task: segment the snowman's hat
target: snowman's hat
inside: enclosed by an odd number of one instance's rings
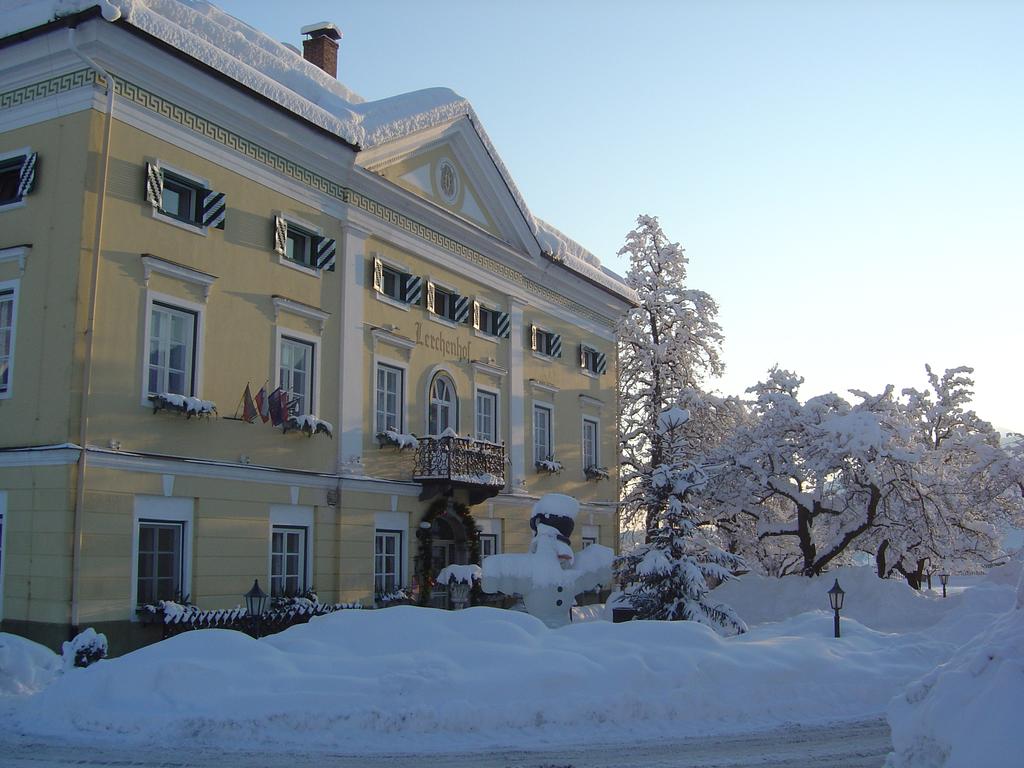
[[[555,529],[559,532],[558,539],[566,544],[570,544],[569,537],[574,530],[575,520],[579,510],[579,503],[575,498],[562,494],[553,493],[542,496],[534,506],[530,520],[531,529],[536,533],[538,524],[546,525]]]

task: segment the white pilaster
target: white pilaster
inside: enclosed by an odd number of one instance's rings
[[[507,446],[509,455],[511,476],[509,482],[509,488],[512,493],[522,493],[526,491],[525,460],[525,392],[523,311],[525,304],[513,297],[509,302],[510,323],[509,382],[509,399],[510,419]]]
[[[341,275],[338,390],[338,473],[349,476],[362,474],[363,428],[365,414],[364,397],[365,378],[364,371],[363,305],[366,285],[365,244],[368,233],[346,224],[343,229],[339,267]]]

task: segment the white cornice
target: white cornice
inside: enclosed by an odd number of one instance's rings
[[[584,394],[580,394],[579,398],[581,405],[602,409],[605,407],[604,401]]]
[[[335,474],[307,472],[265,466],[237,464],[196,458],[142,454],[109,450],[90,446],[88,452],[90,466],[129,471],[234,480],[258,483],[332,489],[336,487],[338,479]]]
[[[208,300],[212,284],[218,279],[216,276],[186,267],[150,254],[143,254],[142,259],[144,270],[144,282],[147,288],[153,272],[184,281],[198,286],[203,290],[204,300]]]
[[[319,324],[320,333],[323,334],[327,320],[330,316],[330,313],[304,303],[275,294],[272,298],[274,308],[275,322],[278,321],[280,311],[284,310],[294,315],[310,320]]]
[[[19,275],[24,275],[27,256],[32,247],[31,243],[0,249],[0,263],[11,261],[17,261],[19,265]]]
[[[29,448],[9,449],[0,450],[0,468],[67,465],[77,463],[80,453],[80,448],[73,444],[62,444]]]
[[[508,370],[499,366],[480,360],[475,360],[470,363],[474,371],[487,374],[499,378],[507,375]]]
[[[554,385],[534,379],[530,379],[529,384],[533,389],[551,394],[556,394],[560,392],[560,388]]]
[[[416,346],[416,342],[409,338],[394,333],[389,330],[382,328],[374,328],[371,333],[375,344],[380,343],[385,343],[400,349],[411,350]]]

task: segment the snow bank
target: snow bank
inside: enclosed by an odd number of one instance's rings
[[[19,636],[0,632],[0,695],[21,695],[34,693],[49,685],[62,668],[62,658],[45,647]]]
[[[772,727],[785,722],[813,723],[879,715],[895,693],[951,656],[968,628],[984,627],[984,614],[970,608],[970,589],[960,602],[946,600],[948,624],[905,635],[882,633],[846,619],[841,640],[832,639],[831,612],[821,609],[755,628],[740,637],[723,638],[695,622],[588,622],[551,630],[527,614],[479,607],[453,613],[405,606],[379,611],[343,611],[258,641],[239,633],[217,630],[189,632],[131,654],[64,675],[40,693],[11,698],[4,728],[27,737],[155,746],[186,743],[239,749],[332,750],[360,753],[525,747],[570,743],[632,741],[672,733],[678,737]],[[988,585],[1002,600],[1002,612],[1014,601],[1012,588]],[[850,577],[848,605],[856,605],[859,588]],[[764,599],[766,587],[754,585]]]
[[[1024,731],[1020,726],[1020,714],[1024,709],[1024,576],[1020,576],[1015,606],[974,641],[964,646],[947,662],[913,683],[890,703],[888,714],[895,751],[888,757],[886,768],[965,768],[1020,765],[1024,751]]]
[[[739,579],[727,582],[715,589],[713,594],[722,602],[733,607],[749,626],[781,621],[807,611],[829,610],[828,592],[836,578],[846,593],[841,617],[844,621],[850,619],[876,630],[886,632],[903,632],[922,629],[936,624],[951,610],[960,606],[964,598],[960,595],[952,595],[944,601],[912,589],[902,580],[881,580],[870,567],[850,567],[827,572],[823,576],[812,578],[797,575],[777,578],[748,574]]]

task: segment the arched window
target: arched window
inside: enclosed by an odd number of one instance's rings
[[[442,374],[435,377],[430,389],[428,424],[428,434],[433,435],[439,435],[449,428],[457,432],[457,402],[455,388],[450,378]]]

